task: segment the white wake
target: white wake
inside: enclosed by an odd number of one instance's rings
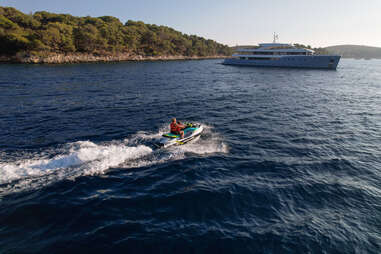
[[[189,153],[204,156],[215,153],[227,153],[228,149],[218,134],[212,132],[212,127],[206,126],[203,134],[206,138],[181,146],[173,147],[168,149],[152,150],[146,143],[154,140],[160,137],[166,130],[165,126],[157,133],[150,133],[140,132],[122,141],[114,141],[97,144],[90,141],[81,141],[67,144],[52,151],[47,151],[34,154],[31,156],[25,156],[21,155],[11,161],[1,158],[0,167],[0,196],[17,191],[39,188],[63,179],[73,180],[79,176],[104,174],[111,168],[137,168],[162,163],[173,160],[180,160],[186,157]]]

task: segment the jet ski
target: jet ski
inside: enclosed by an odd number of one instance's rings
[[[175,145],[182,145],[186,143],[199,137],[201,134],[203,130],[203,126],[199,124],[187,123],[186,122],[186,127],[187,128],[183,129],[184,133],[184,137],[182,140],[180,136],[169,132],[162,135],[162,136],[155,145],[160,148],[164,148]]]

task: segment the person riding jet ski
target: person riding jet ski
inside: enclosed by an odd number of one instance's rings
[[[172,118],[172,121],[170,125],[170,129],[171,133],[176,135],[180,135],[181,139],[185,138],[184,137],[184,131],[183,131],[186,127],[186,125],[184,125],[179,122],[177,122],[176,118]]]
[[[180,121],[176,121],[176,118],[173,118],[170,125],[170,132],[166,133],[163,134],[161,138],[156,140],[155,145],[160,148],[165,148],[174,145],[183,145],[193,140],[195,140],[199,138],[203,130],[203,126],[200,124],[195,123],[191,123],[181,124]]]

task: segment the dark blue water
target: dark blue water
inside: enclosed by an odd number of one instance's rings
[[[220,65],[218,60],[66,65],[0,65],[0,253],[381,253],[381,60],[342,60],[337,71],[234,67]],[[152,150],[152,142],[167,130],[171,117],[203,124],[207,127],[200,139],[194,143],[162,150]]]

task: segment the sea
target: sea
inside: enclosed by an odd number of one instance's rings
[[[157,61],[52,65],[0,64],[0,253],[215,253],[381,253],[381,60],[341,59],[337,70],[289,69],[224,66],[221,60]],[[158,150],[153,144],[167,131],[172,117],[184,122],[199,123],[205,127],[200,139],[187,144]]]

